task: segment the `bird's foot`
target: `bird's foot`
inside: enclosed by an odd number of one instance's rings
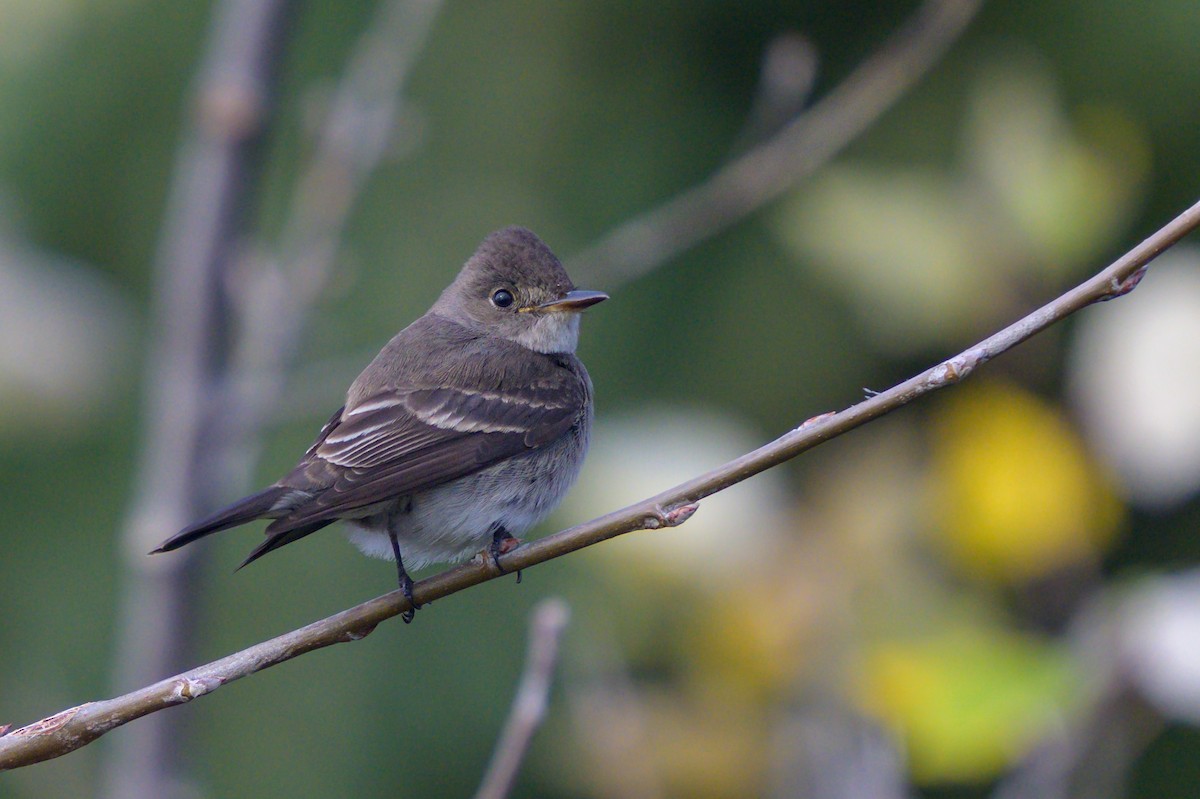
[[[502,526],[497,526],[493,533],[493,539],[486,551],[498,572],[503,574],[508,572],[499,562],[499,556],[512,552],[521,545],[521,541],[513,536]],[[517,574],[517,583],[521,583],[522,573],[518,569]]]
[[[413,592],[413,583],[404,566],[397,537],[394,532],[389,531],[389,536],[397,569],[399,587],[412,607],[400,613],[405,624],[411,623],[414,619],[416,610],[422,607],[415,600]]]
[[[406,624],[412,622],[415,616],[415,611],[421,607],[415,600],[413,593],[413,582],[407,574],[401,570],[400,581],[399,587],[405,597],[410,603],[411,607],[401,613],[401,617]]]

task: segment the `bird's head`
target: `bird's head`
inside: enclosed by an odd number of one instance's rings
[[[608,298],[603,292],[576,289],[559,260],[544,242],[529,230],[519,227],[508,227],[487,236],[434,306],[432,311],[466,326],[513,341],[535,351],[545,353],[571,353],[577,348],[581,311]]]

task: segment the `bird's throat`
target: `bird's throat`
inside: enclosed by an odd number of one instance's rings
[[[512,339],[524,347],[540,353],[574,353],[578,343],[581,319],[579,313],[569,312],[552,312],[532,316],[533,324],[524,328]]]

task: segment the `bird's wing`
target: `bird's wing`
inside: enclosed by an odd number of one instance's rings
[[[314,497],[271,525],[268,532],[275,534],[325,520],[353,515],[355,510],[436,486],[475,472],[504,459],[547,444],[570,430],[588,402],[588,385],[574,370],[557,368],[529,383],[478,390],[460,386],[396,389],[376,394],[349,407],[283,484],[314,490]]]

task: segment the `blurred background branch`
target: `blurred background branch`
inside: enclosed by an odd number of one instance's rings
[[[373,173],[387,154],[404,112],[403,86],[421,52],[441,5],[440,0],[390,0],[380,3],[350,55],[345,72],[329,98],[312,157],[302,169],[278,243],[271,252],[256,252],[230,286],[229,295],[237,310],[240,332],[235,345],[228,383],[226,442],[237,456],[231,470],[240,477],[236,485],[245,488],[257,458],[266,418],[281,400],[306,318],[331,279],[347,222]]]
[[[521,766],[528,752],[533,736],[544,720],[557,664],[560,640],[570,617],[569,607],[560,599],[554,598],[540,601],[534,609],[530,622],[525,666],[507,719],[475,799],[503,799],[511,793]]]
[[[981,6],[981,0],[926,0],[906,23],[838,85],[767,139],[713,173],[698,185],[677,194],[667,202],[616,227],[591,246],[567,260],[568,271],[590,282],[611,289],[650,271],[709,238],[719,234],[787,191],[798,181],[812,173],[852,142],[925,74],[960,35]],[[798,85],[791,96],[802,94],[813,65],[805,47],[790,39],[777,40],[774,53],[767,53],[760,97],[782,83],[774,74],[781,66],[795,69]]]
[[[220,344],[226,323],[222,279],[249,224],[259,173],[260,140],[268,125],[291,4],[285,0],[227,0],[215,6],[207,50],[197,76],[192,107],[176,160],[155,267],[155,336],[144,383],[146,398],[135,494],[123,537],[125,573],[117,622],[118,631],[114,683],[122,691],[178,669],[186,659],[192,634],[192,554],[176,559],[148,559],[145,554],[165,532],[176,529],[220,499],[225,482],[212,445],[220,422],[213,404],[225,360]],[[169,797],[177,790],[175,768],[184,743],[182,730],[157,717],[112,747],[104,775],[104,794],[111,797]]]
[[[956,384],[985,363],[1089,305],[1125,295],[1137,285],[1151,261],[1200,225],[1199,201],[1104,270],[1016,322],[948,360],[840,412],[815,417],[767,445],[664,492],[601,517],[526,544],[490,564],[479,558],[416,583],[413,590],[414,601],[422,605],[513,572],[522,570],[630,532],[673,527],[690,519],[699,501],[791,459],[804,452],[942,388]],[[292,632],[118,698],[78,706],[0,737],[0,769],[15,768],[65,754],[132,720],[212,692],[227,683],[314,650],[338,643],[361,640],[380,623],[412,607],[398,590]]]

